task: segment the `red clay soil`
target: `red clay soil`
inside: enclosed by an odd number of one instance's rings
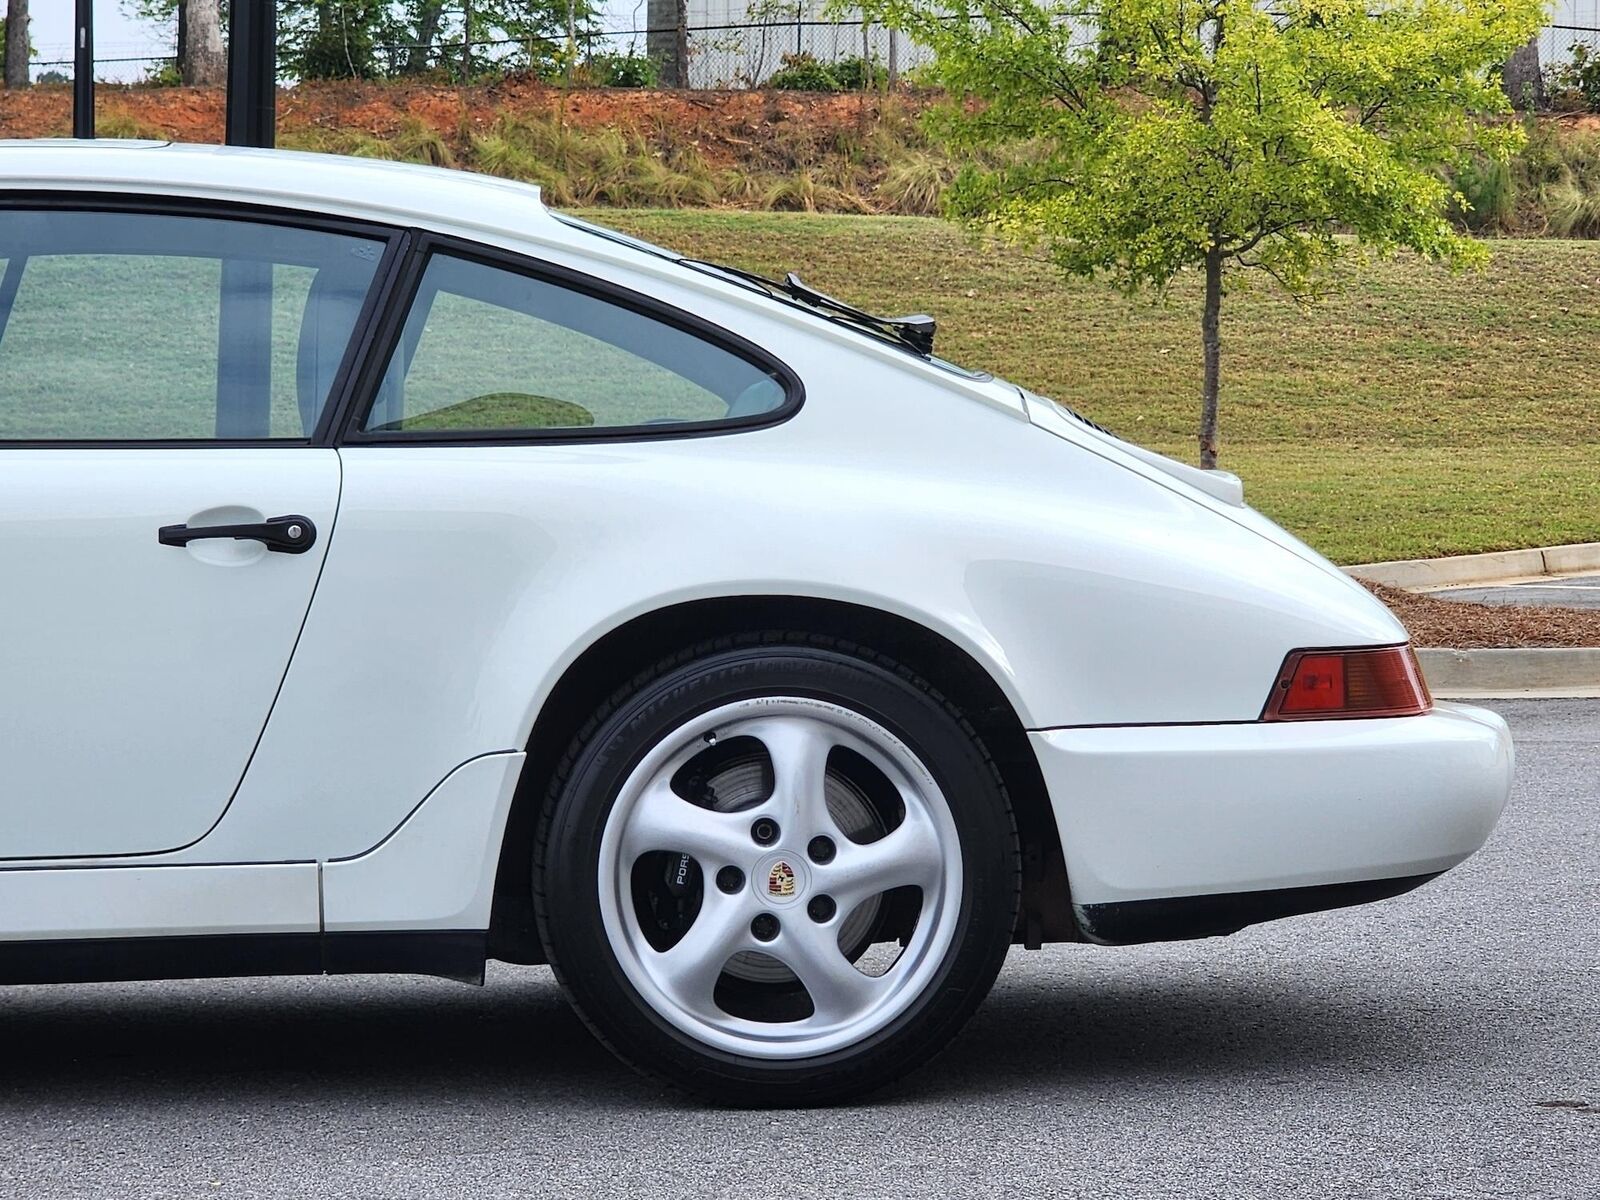
[[[1600,114],[1579,112],[1557,114],[1548,118],[1563,128],[1591,133],[1600,131]]]
[[[1600,647],[1600,611],[1552,607],[1493,606],[1459,602],[1361,581],[1391,609],[1411,633],[1413,644],[1423,647],[1459,648],[1538,647]]]
[[[278,92],[278,116],[280,135],[300,129],[359,130],[382,139],[409,121],[423,121],[454,147],[464,146],[468,134],[486,131],[502,116],[562,112],[565,122],[578,129],[621,128],[637,132],[662,149],[694,145],[713,169],[762,158],[776,137],[820,143],[842,128],[871,126],[886,103],[913,115],[930,105],[934,94],[902,89],[887,99],[874,93],[831,94],[760,90],[695,91],[550,87],[531,78],[513,76],[499,82],[467,88],[419,82],[301,84]],[[102,85],[96,90],[101,123],[110,117],[176,141],[216,143],[223,139],[223,90]],[[68,85],[42,85],[19,91],[0,90],[0,138],[70,136],[72,91]],[[1566,129],[1600,130],[1600,115],[1570,112],[1549,118]]]
[[[750,146],[770,142],[777,127],[792,135],[825,137],[842,127],[871,124],[884,100],[873,93],[824,94],[774,91],[654,91],[638,89],[562,89],[515,77],[497,83],[467,88],[416,83],[350,83],[304,84],[278,92],[279,131],[308,127],[364,131],[381,139],[412,119],[426,123],[452,143],[463,141],[465,132],[483,132],[504,114],[563,113],[565,121],[577,129],[622,128],[636,131],[659,144],[695,145],[713,168],[750,158]],[[219,89],[101,86],[97,90],[97,110],[102,123],[109,117],[122,118],[174,140],[215,143],[223,140],[223,92]],[[71,124],[71,88],[54,84],[16,92],[0,90],[0,138],[69,136]],[[890,102],[915,112],[927,101],[912,93],[897,93]]]

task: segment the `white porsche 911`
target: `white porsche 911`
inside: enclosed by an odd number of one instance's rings
[[[1238,482],[1132,447],[1043,397],[935,357],[930,318],[872,316],[805,286],[684,258],[544,209],[534,189],[470,174],[269,151],[63,141],[0,148],[0,982],[41,982],[334,972],[421,972],[480,982],[487,959],[550,964],[587,1022],[619,1055],[656,1076],[724,1104],[814,1104],[861,1092],[926,1061],[980,1004],[1011,944],[1185,939],[1404,892],[1460,862],[1484,843],[1508,795],[1512,756],[1506,726],[1491,713],[1431,703],[1401,625],[1356,583],[1244,504]]]

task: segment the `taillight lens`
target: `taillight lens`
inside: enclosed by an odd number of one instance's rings
[[[1418,715],[1431,710],[1432,699],[1410,646],[1340,650],[1302,650],[1289,653],[1263,712],[1262,720],[1275,721]]]

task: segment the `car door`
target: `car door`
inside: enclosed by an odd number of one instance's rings
[[[64,200],[0,207],[0,687],[0,859],[142,854],[176,849],[201,839],[224,812],[246,769],[291,659],[327,550],[341,492],[338,454],[320,438],[370,304],[387,242],[371,231],[236,216],[225,209],[180,211],[130,204],[95,206]]]

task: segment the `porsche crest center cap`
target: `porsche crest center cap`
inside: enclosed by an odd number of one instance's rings
[[[775,906],[784,906],[796,900],[806,889],[809,883],[809,873],[801,857],[785,851],[772,854],[762,860],[752,878],[752,883],[760,898]]]
[[[785,861],[779,861],[770,867],[767,882],[767,892],[769,896],[784,899],[792,897],[796,891],[796,878],[792,867]]]

